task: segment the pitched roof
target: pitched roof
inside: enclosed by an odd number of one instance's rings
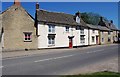
[[[97,25],[87,24],[88,27],[92,29],[99,29]]]
[[[98,29],[102,31],[112,31],[110,29],[104,26],[102,26],[98,25]]]
[[[11,6],[1,13],[1,14],[5,14],[4,13],[10,10],[15,10],[15,8],[19,8],[25,11],[25,13],[27,13],[34,21],[34,19],[25,9],[21,6],[19,6],[14,4]]]
[[[113,23],[109,23],[106,21],[100,21],[98,25],[101,25],[102,27],[106,27],[112,30],[118,30],[114,24]]]
[[[82,26],[87,27],[86,23],[81,19],[79,24],[76,22],[74,18],[75,18],[74,15],[62,13],[53,12],[49,12],[44,10],[39,10],[37,14],[37,20],[40,22],[55,23],[62,24],[70,25],[74,25],[74,26],[78,25]]]
[[[110,29],[113,30],[118,30],[114,24],[112,23],[110,23]]]

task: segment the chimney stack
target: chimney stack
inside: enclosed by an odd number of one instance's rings
[[[79,11],[74,15],[80,17],[81,17],[81,15]]]
[[[37,1],[36,6],[36,10],[39,10],[39,3]]]
[[[103,17],[100,17],[100,21],[103,21]]]
[[[19,0],[14,0],[14,4],[18,6],[20,6],[20,4]]]

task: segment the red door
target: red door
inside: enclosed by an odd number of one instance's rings
[[[72,39],[71,37],[69,40],[69,48],[73,48]]]
[[[96,38],[96,44],[99,44],[99,39],[97,35]]]

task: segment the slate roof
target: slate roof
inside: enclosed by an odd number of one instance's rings
[[[14,4],[1,13],[1,15],[5,13],[10,10],[15,10],[15,8],[20,8],[24,10],[26,14],[27,13],[34,21],[34,18],[25,10],[22,6],[18,6]]]
[[[98,25],[98,29],[102,31],[112,31],[110,29],[104,26],[102,26]]]
[[[69,25],[75,25],[73,26],[79,25],[84,27],[88,27],[85,22],[81,19],[80,18],[80,23],[79,24],[75,21],[74,17],[75,19],[74,15],[62,13],[53,12],[49,12],[44,10],[39,10],[37,14],[37,21],[41,22],[54,23],[62,24]]]
[[[87,25],[89,28],[98,30],[105,31],[112,31],[110,29],[104,26],[98,25],[87,24]]]
[[[114,24],[113,23],[109,23],[106,21],[100,21],[98,25],[101,25],[102,27],[106,27],[112,30],[118,30]]]
[[[88,27],[92,29],[97,29],[98,30],[99,29],[97,25],[87,24]]]
[[[110,25],[110,29],[113,30],[118,30],[115,25],[111,23]]]

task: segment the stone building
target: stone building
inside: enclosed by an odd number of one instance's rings
[[[3,39],[3,43],[2,48],[3,46],[3,51],[19,50],[28,49],[36,49],[37,47],[37,43],[36,28],[34,25],[34,18],[23,8],[18,0],[15,0],[14,4],[6,10],[3,12],[2,12],[1,16],[2,14],[2,23],[3,33],[4,31],[3,36],[4,34]]]

